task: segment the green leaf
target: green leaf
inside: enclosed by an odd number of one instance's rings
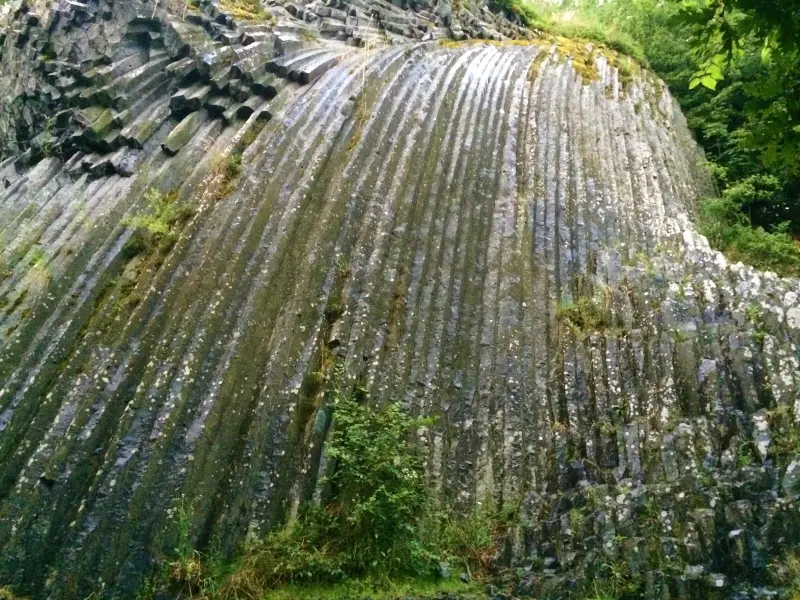
[[[727,56],[724,54],[716,54],[711,61],[712,64],[717,66],[721,69],[724,68],[727,61]]]
[[[716,90],[717,83],[716,79],[710,76],[703,76],[700,80],[701,84],[708,89],[712,90]]]
[[[710,64],[706,72],[707,76],[711,77],[717,81],[723,80],[724,76],[722,70],[719,66],[715,64]]]
[[[693,78],[692,78],[689,85],[689,89],[691,90],[697,88],[700,84],[701,82],[699,78],[695,77]]]

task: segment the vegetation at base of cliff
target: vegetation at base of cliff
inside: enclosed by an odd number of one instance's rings
[[[707,164],[723,201],[706,201],[701,206],[701,228],[715,248],[727,253],[731,258],[786,275],[798,274],[797,241],[800,237],[800,7],[798,0],[753,2],[749,0],[694,0],[690,1],[632,0],[564,0],[560,3],[544,3],[531,0],[540,20],[560,29],[567,36],[601,41],[612,48],[637,57],[638,48],[651,69],[668,84],[671,94],[678,101],[698,142],[705,149]],[[627,40],[631,44],[615,47],[616,39]]]
[[[371,598],[394,597],[399,593],[420,597],[445,591],[470,591],[486,574],[497,549],[495,541],[509,518],[486,511],[462,516],[436,507],[425,472],[422,452],[414,437],[431,422],[411,416],[394,403],[376,411],[363,396],[350,396],[337,391],[329,394],[335,422],[325,449],[329,473],[321,479],[321,501],[307,503],[284,526],[261,539],[249,541],[238,558],[231,563],[197,553],[189,542],[188,515],[182,506],[176,512],[179,532],[174,558],[165,569],[169,587],[176,592],[208,599],[338,597],[336,590],[369,590]]]
[[[788,591],[787,600],[800,600],[800,553],[794,551],[786,554],[783,559],[770,565],[773,576],[779,584],[783,585]]]
[[[722,251],[732,260],[746,263],[760,269],[773,271],[782,276],[800,276],[800,245],[789,233],[789,223],[782,224],[769,233],[761,227],[753,227],[750,221],[737,204],[726,197],[701,201],[697,224],[700,232],[706,236],[713,247]]]
[[[363,600],[367,598],[374,600],[395,600],[404,598],[440,600],[443,594],[460,597],[465,594],[469,594],[471,598],[480,593],[480,584],[475,581],[465,583],[455,577],[445,580],[433,581],[414,579],[384,579],[366,578],[333,584],[317,585],[290,585],[268,592],[261,600]]]
[[[513,588],[525,572],[497,566],[507,532],[529,526],[513,502],[500,512],[479,511],[464,515],[437,507],[425,472],[421,447],[415,442],[431,422],[410,416],[394,403],[377,410],[363,389],[352,395],[328,389],[326,396],[333,414],[333,427],[326,445],[327,473],[321,480],[318,500],[304,505],[285,525],[262,538],[249,540],[233,560],[224,558],[215,551],[197,552],[192,543],[190,509],[182,503],[174,510],[176,533],[173,555],[163,563],[160,580],[143,589],[138,600],[165,596],[211,600],[363,599],[386,600],[404,598],[486,598],[484,583],[503,581]],[[632,566],[615,551],[586,561],[580,578],[568,597],[580,600],[630,600],[644,598],[656,588],[666,590],[670,581],[684,577],[690,562],[664,549],[663,517],[658,498],[642,497],[633,504],[634,517],[645,525],[636,538],[619,533],[610,541],[615,548],[642,549],[641,560]],[[575,303],[559,307],[559,318],[580,331],[610,328],[608,293],[586,291]],[[617,494],[606,486],[587,487],[582,499],[574,498],[570,509],[559,520],[569,536],[589,536],[607,497]],[[800,443],[789,404],[767,412],[773,436],[771,455],[784,469]],[[795,555],[788,555],[773,569],[783,588],[796,590]],[[757,450],[748,436],[739,446],[738,467],[747,468],[758,460]],[[537,573],[545,567],[540,557],[529,565]],[[755,321],[761,319],[755,307],[747,317]],[[617,427],[612,424],[606,435],[616,436]],[[658,574],[652,581],[647,573]],[[715,486],[713,479],[703,485]]]
[[[171,597],[211,600],[334,600],[377,600],[463,598],[487,598],[484,583],[504,581],[512,592],[527,570],[497,567],[503,540],[511,529],[529,527],[513,503],[499,513],[484,511],[461,516],[437,507],[423,467],[423,454],[416,440],[431,422],[410,416],[394,403],[377,410],[362,389],[350,396],[329,388],[326,395],[335,420],[326,447],[327,466],[317,501],[302,506],[296,516],[264,538],[249,540],[235,560],[223,559],[216,551],[197,552],[192,543],[190,509],[182,503],[174,510],[176,533],[173,556],[164,562],[160,579],[143,588],[137,600]],[[634,537],[619,531],[609,543],[614,550],[587,559],[569,593],[559,587],[553,592],[578,600],[635,600],[667,592],[673,581],[684,580],[691,565],[684,556],[669,551],[663,538],[663,507],[658,496],[644,495],[632,503],[632,513],[643,526]],[[607,499],[621,491],[604,486],[591,486],[571,500],[571,508],[558,519],[567,536],[591,536],[598,511],[605,511]],[[766,412],[772,434],[770,457],[783,469],[795,458],[800,438],[789,403]],[[584,330],[607,327],[607,295],[578,287],[584,292],[574,304],[560,307],[558,317]],[[789,600],[800,600],[800,562],[792,551],[773,560],[769,579],[787,591]],[[755,468],[760,456],[748,434],[738,443],[736,461],[739,469]],[[697,480],[700,486],[717,487],[715,480],[700,473]],[[530,570],[537,574],[545,567],[541,557],[533,557]],[[763,318],[755,305],[746,317],[754,323]],[[631,549],[641,558],[632,562],[623,558]],[[678,537],[685,523],[679,519],[674,526]],[[605,435],[615,435],[615,425]]]

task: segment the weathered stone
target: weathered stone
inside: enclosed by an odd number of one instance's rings
[[[753,431],[752,436],[758,453],[762,460],[766,459],[768,455],[771,442],[771,437],[768,419],[768,415],[764,409],[753,414],[751,418],[753,426]]]
[[[151,111],[142,115],[121,131],[121,139],[124,144],[141,149],[144,145],[166,121],[170,114],[169,104],[165,102]]]
[[[728,503],[725,508],[725,517],[730,527],[737,529],[743,529],[748,526],[752,519],[752,508],[751,503],[745,500]]]
[[[786,469],[782,482],[782,487],[785,494],[789,495],[800,496],[800,459],[796,456],[789,464]]]
[[[275,96],[278,90],[285,86],[285,80],[280,79],[272,73],[268,73],[252,84],[250,88],[253,93],[261,95],[266,98],[269,99]]]
[[[205,105],[211,115],[220,115],[226,111],[232,105],[233,101],[229,96],[213,96],[207,101]]]
[[[145,158],[145,154],[139,150],[133,149],[122,148],[115,153],[111,158],[111,163],[116,173],[125,177],[130,177],[136,174],[139,167]]]
[[[222,118],[226,125],[231,125],[237,120],[242,103],[238,102],[235,102],[223,113]]]
[[[176,113],[184,113],[199,110],[213,92],[212,86],[198,83],[190,87],[180,90],[173,95],[170,100],[170,109]]]
[[[205,120],[205,116],[200,112],[193,112],[184,118],[173,130],[162,144],[162,148],[168,155],[172,156],[178,153],[191,139]]]

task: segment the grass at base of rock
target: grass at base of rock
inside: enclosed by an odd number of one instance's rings
[[[450,598],[476,599],[485,597],[482,584],[474,580],[465,584],[456,575],[446,580],[365,578],[344,581],[336,584],[316,585],[307,585],[297,584],[284,586],[267,593],[262,600],[360,600],[367,597],[373,600],[393,600],[403,598],[412,598],[418,600],[439,598],[446,595]]]
[[[376,409],[362,387],[345,392],[339,388],[342,372],[332,364],[325,399],[333,418],[325,452],[329,467],[320,483],[322,491],[319,503],[306,503],[284,525],[261,538],[250,539],[232,561],[212,551],[205,555],[193,548],[191,505],[175,506],[174,530],[168,534],[175,559],[165,563],[162,575],[166,591],[205,600],[224,600],[300,598],[371,598],[375,600],[398,598],[473,598],[500,548],[499,541],[517,513],[515,504],[499,513],[484,511],[463,515],[437,508],[425,477],[423,456],[413,437],[420,428],[431,426],[431,420],[410,416],[395,402]]]

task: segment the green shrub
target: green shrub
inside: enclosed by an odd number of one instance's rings
[[[539,10],[535,7],[533,3],[528,0],[495,0],[495,4],[509,14],[517,15],[524,26],[531,28],[546,28],[546,24]]]
[[[647,63],[644,52],[641,47],[632,37],[612,26],[602,26],[592,21],[587,21],[574,17],[567,20],[555,20],[547,24],[544,28],[550,33],[574,40],[584,40],[605,46],[610,49],[629,56],[646,65]]]
[[[436,544],[445,560],[459,567],[464,566],[471,576],[485,574],[489,568],[496,552],[497,529],[502,525],[498,517],[485,511],[475,510],[465,517],[457,517],[447,513],[436,515],[436,521],[431,530],[436,532]]]
[[[747,217],[741,212],[738,204],[730,197],[704,200],[700,204],[698,227],[700,232],[707,237],[712,247],[723,252],[733,261],[740,261],[762,270],[771,270],[782,276],[800,276],[800,246],[788,232],[788,224],[783,224],[770,233],[760,227],[756,228],[752,227]]]
[[[393,403],[378,411],[338,392],[333,394],[334,427],[326,449],[331,472],[322,482],[325,490],[323,502],[303,506],[298,517],[264,539],[251,544],[233,573],[222,586],[222,597],[257,597],[277,585],[302,582],[334,582],[345,578],[377,575],[391,577],[435,575],[440,559],[433,546],[425,543],[421,527],[430,501],[420,449],[411,438],[412,433],[427,422],[410,416]]]
[[[723,193],[723,197],[735,205],[742,214],[747,215],[752,224],[756,226],[768,227],[773,224],[788,221],[792,218],[792,208],[786,197],[782,182],[777,177],[767,174],[750,175],[730,185]]]
[[[365,570],[380,563],[386,571],[401,570],[410,562],[418,564],[413,570],[418,571],[428,557],[413,543],[419,536],[419,523],[428,502],[428,492],[420,449],[411,438],[412,432],[426,422],[408,416],[394,403],[379,411],[374,411],[350,398],[337,396],[334,401],[334,430],[326,453],[335,466],[327,482],[331,489],[331,500],[327,505],[338,517],[342,529],[340,541],[351,554],[352,568]]]
[[[321,482],[321,501],[302,505],[296,517],[266,537],[248,542],[241,556],[231,564],[198,553],[190,544],[188,517],[182,506],[176,508],[174,558],[164,569],[171,590],[209,600],[230,600],[258,598],[300,598],[312,592],[316,598],[341,598],[340,590],[369,590],[371,598],[396,597],[398,589],[414,590],[409,595],[422,598],[438,590],[458,587],[470,589],[456,578],[446,581],[441,578],[450,566],[468,574],[468,581],[485,576],[497,552],[496,538],[517,518],[512,510],[498,515],[486,509],[458,517],[451,511],[436,510],[425,474],[422,450],[414,438],[419,428],[431,424],[429,420],[412,417],[394,403],[377,410],[362,401],[364,394],[346,395],[335,389],[329,391],[333,412],[333,428],[326,446],[329,473]]]

